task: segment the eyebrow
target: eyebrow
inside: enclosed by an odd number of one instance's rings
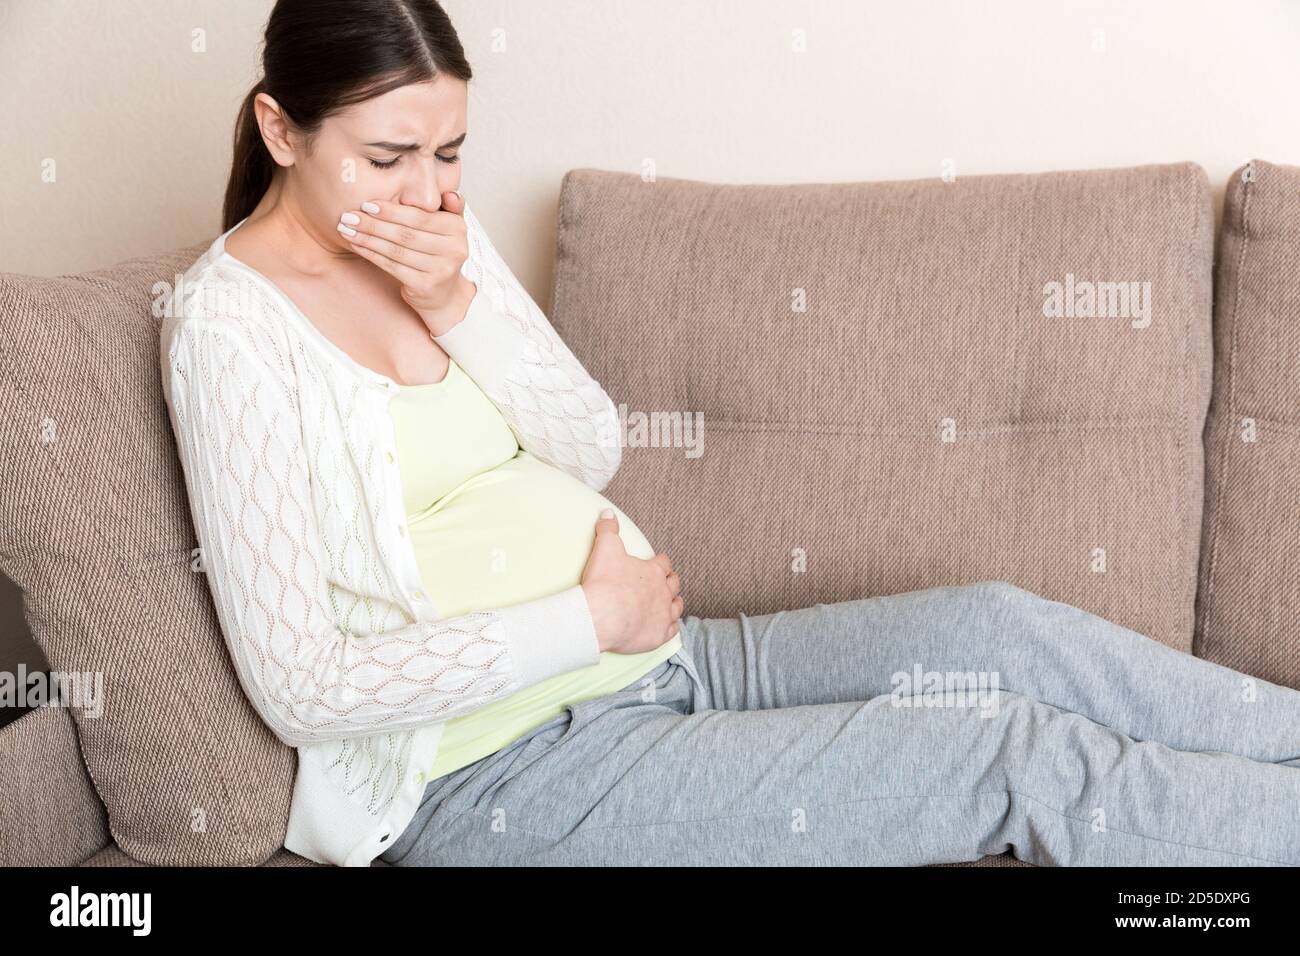
[[[419,143],[398,143],[386,141],[364,143],[363,145],[400,153],[414,151],[420,148]],[[440,150],[451,149],[461,146],[467,136],[467,132],[462,132],[458,137],[436,148]]]

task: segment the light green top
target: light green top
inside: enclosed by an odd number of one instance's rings
[[[593,542],[596,521],[602,508],[614,507],[627,553],[649,559],[656,553],[635,524],[606,498],[576,478],[523,450],[499,410],[453,359],[446,375],[439,383],[401,387],[390,401],[408,526],[424,587],[443,618],[533,600],[579,585]],[[631,655],[602,652],[596,664],[547,679],[447,722],[430,777],[446,774],[494,752],[563,711],[566,704],[608,694],[632,683],[681,648],[680,634],[652,651]]]

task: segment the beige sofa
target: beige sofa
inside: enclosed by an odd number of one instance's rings
[[[627,416],[625,463],[607,491],[681,569],[688,611],[704,617],[758,612],[995,577],[1108,617],[1177,648],[1279,683],[1300,687],[1300,516],[1300,169],[1253,161],[1232,176],[1216,250],[1208,179],[1196,165],[887,183],[724,185],[587,170],[567,174],[560,198],[556,285],[547,315]],[[34,709],[0,730],[0,864],[308,864],[282,848],[296,756],[262,725],[237,684],[193,550],[196,546],[159,384],[156,303],[210,242],[57,279],[0,274],[0,568],[23,589],[25,618],[55,672],[103,674],[102,713],[59,707]],[[1029,847],[965,865],[1016,864]]]

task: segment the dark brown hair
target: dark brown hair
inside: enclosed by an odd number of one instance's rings
[[[232,168],[223,205],[222,230],[227,231],[252,212],[270,186],[276,165],[263,141],[253,106],[254,96],[263,91],[275,99],[294,126],[310,140],[327,116],[348,106],[411,83],[432,81],[443,73],[468,82],[473,75],[452,22],[436,0],[277,0],[266,25],[262,58],[263,76],[246,95],[235,124]]]

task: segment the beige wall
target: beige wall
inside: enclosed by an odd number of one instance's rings
[[[1230,170],[1252,156],[1300,164],[1300,4],[1291,0],[1118,0],[1090,3],[1045,0],[886,2],[870,0],[446,0],[474,68],[464,187],[499,247],[540,302],[549,294],[556,194],[563,171],[579,165],[639,172],[648,159],[661,175],[724,181],[799,182],[936,176],[950,158],[958,175],[1118,165],[1191,159],[1205,165],[1218,189]],[[1,0],[0,5],[0,112],[5,128],[0,158],[0,270],[47,274],[74,271],[197,241],[217,232],[235,106],[256,76],[259,37],[271,0]],[[191,51],[195,30],[203,30],[206,52]],[[46,161],[55,162],[56,181],[41,181]]]

